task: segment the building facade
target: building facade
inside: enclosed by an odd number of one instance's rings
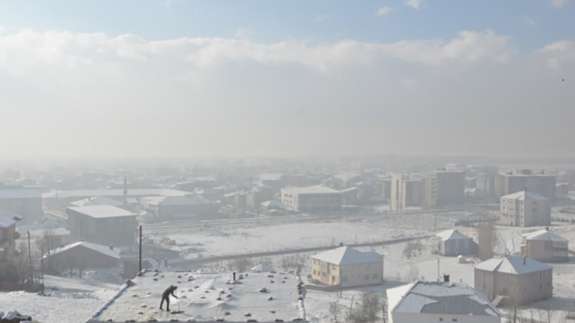
[[[553,268],[546,264],[526,257],[516,256],[509,256],[502,258],[492,258],[476,265],[474,270],[475,280],[474,288],[485,293],[490,300],[495,300],[497,297],[502,304],[511,305],[525,305],[537,301],[546,299],[552,297],[553,291]]]
[[[439,253],[445,256],[452,257],[461,255],[465,256],[472,255],[476,254],[477,250],[477,245],[472,238],[466,236],[460,232],[456,230],[448,230],[437,234],[439,241],[438,249]]]
[[[319,186],[299,187],[290,187],[282,189],[281,194],[281,201],[283,206],[288,210],[298,212],[323,213],[321,212],[340,211],[342,204],[342,193],[325,186],[317,185]]]
[[[400,211],[410,207],[419,207],[423,206],[425,190],[424,180],[423,177],[413,176],[405,174],[394,174],[391,178],[391,183],[390,190],[391,188],[389,205],[391,210],[396,211]]]
[[[551,210],[550,203],[548,199],[540,195],[526,191],[521,191],[515,193],[503,196],[500,200],[500,213],[499,222],[506,225],[526,227],[531,226],[547,226],[551,224]]]
[[[312,269],[311,276],[313,281],[326,286],[335,287],[340,287],[363,286],[377,284],[383,282],[383,257],[377,253],[373,252],[364,252],[345,246],[321,253],[311,257]]]
[[[110,246],[131,246],[135,245],[136,240],[138,221],[137,223],[136,215],[129,211],[117,207],[97,205],[95,206],[75,207],[71,207],[66,210],[68,217],[72,239],[79,241],[85,241]]]
[[[426,177],[425,184],[425,201],[426,207],[431,208],[460,207],[464,205],[465,201],[465,172],[457,171],[437,170]]]
[[[522,256],[545,262],[564,262],[569,260],[569,241],[563,238],[557,234],[546,229],[528,233],[523,235],[523,238],[521,248],[521,252]]]
[[[521,191],[526,191],[540,195],[550,200],[553,200],[555,196],[556,184],[556,176],[542,171],[524,170],[512,170],[504,172],[500,172],[496,177],[495,187],[498,198],[499,197]]]

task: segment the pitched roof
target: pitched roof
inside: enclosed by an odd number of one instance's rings
[[[549,265],[530,258],[518,256],[507,256],[502,258],[493,258],[480,263],[475,266],[475,269],[486,271],[497,272],[512,274],[522,274],[541,271],[551,270],[553,268]]]
[[[439,233],[436,236],[442,239],[443,241],[455,239],[463,239],[467,240],[472,238],[466,236],[457,230],[447,230]]]
[[[88,242],[84,241],[80,241],[55,249],[52,253],[52,255],[60,254],[73,249],[78,248],[86,248],[107,256],[118,259],[120,259],[120,254],[118,250],[102,245]]]
[[[337,265],[357,264],[368,263],[376,263],[382,261],[382,256],[375,252],[363,252],[347,246],[343,246],[338,248],[326,251],[313,256],[311,258]]]
[[[527,240],[536,240],[557,241],[567,241],[567,240],[555,233],[546,229],[541,229],[543,230],[540,230],[524,234],[523,233],[523,238]]]
[[[91,217],[98,218],[123,217],[128,216],[135,216],[135,214],[127,210],[113,206],[107,205],[90,205],[92,206],[74,207],[69,207],[68,209]]]
[[[454,284],[435,282],[416,282],[411,284],[405,285],[387,290],[388,305],[390,310],[394,312],[409,313],[420,313],[437,314],[489,316],[500,317],[499,313],[483,294],[472,288],[466,286]]]

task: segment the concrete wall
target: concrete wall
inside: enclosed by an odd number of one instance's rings
[[[324,285],[329,286],[349,287],[354,286],[361,286],[377,284],[383,282],[383,259],[380,263],[364,264],[357,264],[341,266],[335,265],[320,261],[316,259],[312,259],[312,279]]]
[[[553,288],[552,279],[552,270],[522,274],[520,275],[486,271],[475,269],[475,288],[482,291],[492,300],[499,295],[506,296],[504,304],[513,305],[525,305],[535,301],[542,300],[551,297]]]
[[[67,209],[72,239],[86,241],[104,245],[123,246],[127,246],[134,245],[136,241],[137,228],[138,224],[135,216],[129,216],[102,218],[95,218]]]
[[[568,241],[561,241],[539,240],[525,240],[521,247],[521,251],[522,255],[530,258],[545,262],[561,262],[569,260]]]

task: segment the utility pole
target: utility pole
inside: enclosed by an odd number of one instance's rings
[[[32,286],[33,282],[33,272],[32,263],[31,246],[31,242],[30,233],[31,232],[27,231],[27,238],[28,256],[29,274],[29,282]]]
[[[139,266],[138,275],[141,275],[143,267],[142,269],[142,225],[140,225],[139,228],[139,249],[138,264]]]

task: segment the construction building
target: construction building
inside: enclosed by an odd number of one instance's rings
[[[549,265],[527,257],[515,256],[508,256],[501,258],[493,258],[480,263],[476,265],[474,271],[475,281],[474,288],[487,294],[485,295],[496,304],[513,305],[525,305],[537,301],[546,299],[552,297],[553,291],[553,268]]]
[[[391,178],[391,188],[389,205],[391,210],[396,211],[404,210],[410,207],[423,207],[425,190],[424,178],[416,175],[400,174],[394,174]]]
[[[503,196],[500,200],[500,214],[499,221],[501,224],[515,226],[525,227],[534,226],[549,226],[551,223],[551,210],[550,203],[548,199],[538,194],[526,191],[522,191]]]
[[[524,234],[521,246],[521,255],[527,257],[544,262],[564,262],[569,260],[569,241],[566,239],[551,231],[548,229],[539,230],[529,233]]]
[[[100,205],[77,207],[70,207],[66,210],[68,217],[72,239],[78,241],[86,241],[98,244],[116,246],[133,246],[136,241],[136,236],[138,223],[135,214],[127,210],[112,206]]]
[[[461,323],[501,323],[501,315],[494,305],[487,299],[485,295],[472,288],[447,282],[417,282],[386,290],[387,299],[388,323],[422,323],[441,322],[450,323],[454,322]]]
[[[520,170],[512,170],[501,172],[496,176],[495,187],[498,198],[499,197],[521,191],[526,191],[540,195],[550,200],[553,200],[555,196],[556,184],[556,176],[542,171],[537,171],[526,169]]]
[[[383,257],[379,254],[375,252],[363,252],[347,246],[343,246],[338,248],[320,253],[311,257],[312,267],[311,277],[313,281],[325,286],[334,287],[342,287],[361,286],[378,284],[383,281]]]

